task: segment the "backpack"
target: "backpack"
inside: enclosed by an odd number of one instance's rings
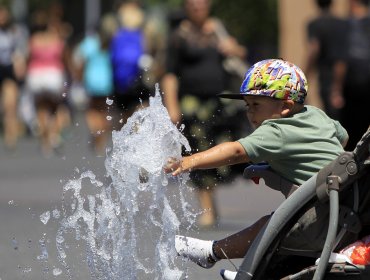
[[[139,61],[140,57],[144,54],[144,35],[142,31],[138,29],[134,30],[122,28],[116,34],[113,38],[110,46],[112,66],[113,70],[113,76],[116,93],[117,92],[120,94],[124,93],[139,79],[141,74],[141,70],[139,66]]]

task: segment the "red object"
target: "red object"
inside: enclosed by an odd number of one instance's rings
[[[364,243],[360,245],[355,247],[351,255],[351,259],[354,265],[355,264],[362,265],[366,265],[370,264],[370,244],[366,244]]]
[[[345,255],[350,259],[353,264],[358,265],[370,265],[370,236],[367,236],[349,245],[339,252]]]
[[[260,177],[251,177],[251,180],[253,180],[255,184],[259,184]]]

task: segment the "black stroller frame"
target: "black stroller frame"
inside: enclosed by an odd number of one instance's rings
[[[370,185],[366,186],[368,190],[359,194],[359,181],[366,176],[370,177],[370,127],[364,135],[353,152],[345,152],[298,188],[283,181],[279,181],[278,187],[271,187],[281,191],[288,197],[278,208],[253,242],[237,272],[235,280],[264,279],[315,279],[370,279],[370,270],[368,266],[355,265],[348,263],[329,263],[329,257],[341,239],[347,234],[364,234],[363,224],[364,218],[363,212],[370,208]],[[275,278],[270,276],[273,262],[277,255],[284,253],[279,247],[281,240],[299,217],[305,213],[308,208],[319,201],[329,206],[329,213],[328,229],[325,242],[321,252],[285,252],[285,255],[305,256],[314,257],[311,265],[282,277]],[[354,199],[351,207],[340,205],[341,195],[345,196],[348,190],[352,191]],[[258,169],[252,169],[245,169],[244,176],[250,178],[256,176],[261,177]],[[277,180],[268,176],[265,181],[269,187],[269,180]],[[365,215],[367,221],[370,225],[369,216]],[[318,264],[313,261],[320,257]]]

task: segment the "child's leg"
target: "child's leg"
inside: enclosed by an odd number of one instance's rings
[[[239,258],[243,258],[247,252],[250,246],[259,232],[269,219],[272,216],[268,215],[261,218],[251,226],[244,229],[237,233],[231,235],[223,239],[214,242],[213,249],[215,255],[220,259],[225,259],[227,258],[232,259]]]
[[[261,218],[255,223],[249,227],[239,232],[218,241],[204,240],[182,236],[176,236],[175,241],[175,246],[176,250],[179,255],[187,258],[205,268],[211,268],[218,260],[223,259],[243,258],[248,250],[253,241],[270,217],[270,215]]]

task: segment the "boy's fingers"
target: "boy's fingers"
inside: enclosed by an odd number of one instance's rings
[[[168,173],[172,172],[176,169],[170,166],[165,166],[164,169],[165,172]]]
[[[163,168],[166,173],[170,173],[174,176],[180,175],[183,172],[181,164],[181,160],[180,160],[176,158],[169,158],[167,159],[167,163]]]
[[[172,173],[173,176],[176,176],[182,173],[182,172],[181,168],[179,168],[173,172]]]
[[[166,165],[164,167],[164,171],[167,173],[173,172],[178,169],[179,161],[178,159],[173,158],[169,158],[167,161]]]

